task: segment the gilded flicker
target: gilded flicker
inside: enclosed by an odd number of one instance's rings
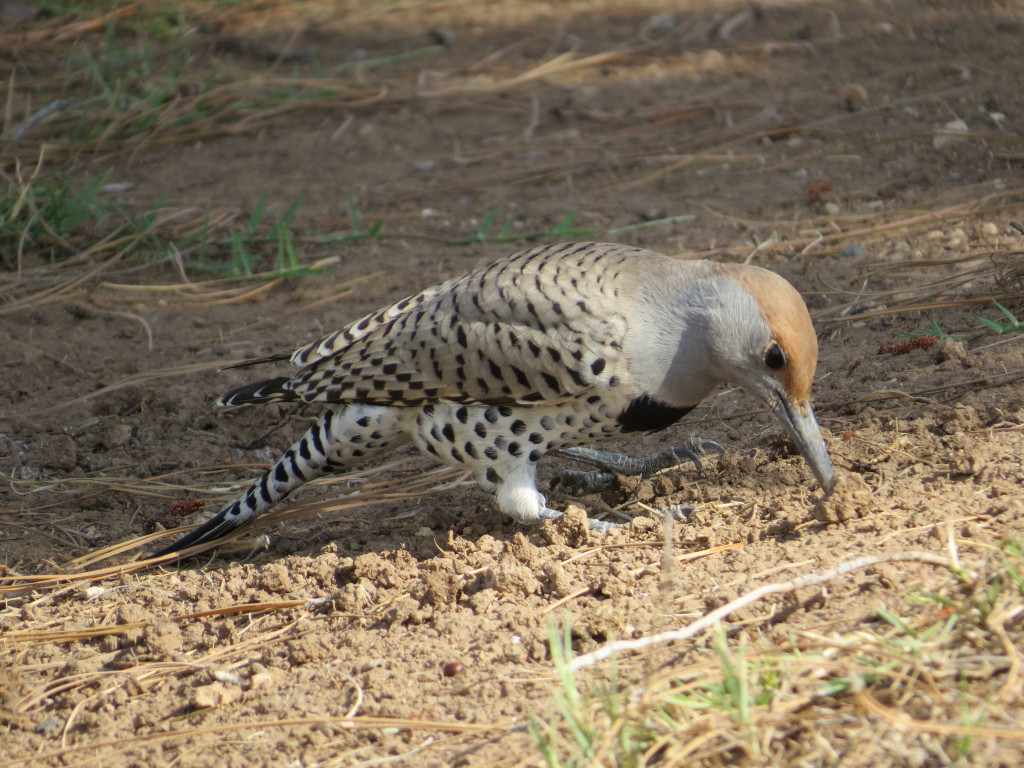
[[[238,388],[219,398],[222,407],[273,402],[325,403],[322,415],[255,484],[210,520],[158,553],[165,554],[219,538],[261,514],[298,487],[323,473],[343,470],[410,441],[421,451],[445,464],[473,469],[479,485],[495,494],[497,508],[524,524],[558,516],[535,486],[536,463],[552,450],[612,470],[642,471],[652,462],[593,451],[582,446],[627,433],[657,431],[676,423],[722,382],[742,387],[764,403],[793,439],[826,493],[835,485],[830,459],[811,407],[811,386],[817,360],[817,341],[806,306],[796,290],[779,275],[753,266],[673,259],[645,249],[615,244],[569,243],[526,250],[387,306],[292,353],[243,362],[239,366],[290,359],[299,371]],[[686,457],[700,461],[686,445],[661,453],[659,467]]]

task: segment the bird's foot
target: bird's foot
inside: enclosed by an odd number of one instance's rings
[[[594,492],[605,488],[613,481],[616,474],[646,477],[689,460],[693,462],[699,474],[702,470],[701,457],[710,450],[722,455],[725,449],[717,442],[700,438],[690,438],[677,446],[668,448],[655,455],[646,457],[632,457],[582,446],[557,450],[551,452],[598,468],[590,471],[566,470],[557,474],[552,478],[551,487],[561,486],[570,493],[577,494]]]
[[[658,509],[657,512],[663,517],[671,517],[674,521],[688,522],[690,516],[697,507],[693,505],[668,505]]]
[[[560,488],[567,493],[574,496],[578,496],[599,491],[610,486],[617,474],[603,470],[563,470],[551,478],[550,485],[551,489]]]
[[[617,523],[601,520],[594,519],[588,516],[587,519],[587,528],[592,532],[602,534],[606,534],[618,525]],[[544,507],[539,515],[539,520],[554,520],[562,517],[564,512]]]

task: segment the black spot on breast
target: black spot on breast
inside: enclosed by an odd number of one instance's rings
[[[481,438],[486,438],[487,434],[487,431],[483,424],[479,422],[477,422],[474,427],[475,433]]]
[[[604,358],[599,358],[591,364],[591,370],[593,375],[597,376],[606,368],[606,362]]]
[[[499,414],[498,409],[491,407],[493,408],[487,408],[484,413],[484,418],[489,422],[493,424],[497,422],[499,418]]]
[[[370,420],[369,416],[363,416],[356,420],[356,424],[360,427],[364,428],[369,426]]]
[[[529,461],[535,463],[541,459],[545,452],[535,449],[530,452],[529,457]]]
[[[506,418],[512,416],[513,412],[512,408],[505,406],[501,406],[498,410],[501,416]]]
[[[522,450],[520,444],[514,441],[510,443],[509,442],[507,450],[513,456],[518,457],[522,455]]]
[[[642,395],[631,402],[624,411],[619,414],[616,419],[623,432],[646,431],[655,431],[663,429],[675,423],[692,410],[692,407],[676,407],[657,401],[648,395]]]
[[[515,435],[521,435],[526,430],[526,426],[525,422],[519,419],[515,419],[510,426],[511,431]]]
[[[468,419],[468,409],[464,406],[457,408],[455,414],[456,418],[463,424],[466,424]]]
[[[454,430],[451,424],[445,424],[442,430],[444,437],[450,442],[454,442],[455,438]]]
[[[485,447],[484,453],[485,457],[493,461],[498,458],[498,453],[496,449],[492,446]]]
[[[464,450],[467,455],[472,458],[476,460],[479,456],[478,452],[474,444],[470,442],[466,442],[464,446]]]

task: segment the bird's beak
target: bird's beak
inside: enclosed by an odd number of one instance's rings
[[[768,405],[775,416],[784,426],[804,457],[827,497],[833,489],[836,481],[831,462],[823,437],[810,405],[793,403],[785,394],[775,391],[773,395],[775,399],[769,398]]]

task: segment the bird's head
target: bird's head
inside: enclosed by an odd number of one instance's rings
[[[726,273],[732,282],[718,311],[713,310],[709,338],[709,352],[720,375],[725,381],[741,386],[764,403],[793,439],[823,489],[828,493],[834,488],[835,478],[830,459],[811,405],[811,390],[818,354],[816,335],[806,306],[800,295],[786,280],[772,272],[758,268],[737,266]]]

